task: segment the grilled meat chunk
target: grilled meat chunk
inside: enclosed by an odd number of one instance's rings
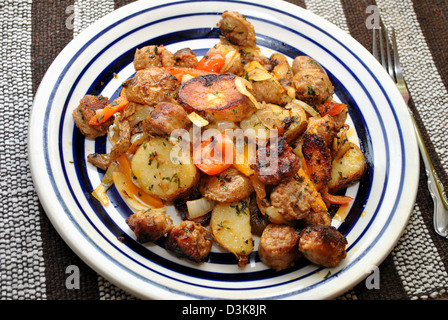
[[[255,32],[254,27],[243,15],[237,12],[232,12],[226,11],[222,14],[222,18],[218,24],[221,32],[228,41],[239,46],[256,47],[256,36]]]
[[[150,45],[136,50],[134,57],[134,67],[136,71],[152,67],[167,67],[175,65],[175,60],[173,54],[163,46]]]
[[[316,264],[325,266],[326,267],[335,267],[347,256],[346,249],[347,241],[344,235],[342,235],[334,226],[328,226],[316,225],[314,226],[308,226],[302,230],[299,243],[299,249],[303,254],[305,258]]]
[[[156,241],[166,235],[173,227],[173,223],[171,217],[162,212],[158,210],[152,209],[142,210],[135,213],[127,218],[126,222],[131,229],[135,233],[138,242],[143,243]]]
[[[107,97],[90,95],[86,95],[81,99],[79,104],[77,108],[73,111],[72,115],[76,126],[80,131],[83,135],[90,139],[94,139],[101,136],[105,135],[107,133],[109,126],[114,122],[114,117],[112,117],[102,124],[100,125],[90,125],[89,122],[95,115],[97,110],[102,109],[108,105],[109,101]]]
[[[173,131],[177,129],[182,129],[187,127],[190,122],[187,117],[188,115],[182,106],[174,103],[165,102],[161,102],[155,106],[155,108],[145,119],[142,123],[142,127],[143,131],[155,135],[169,135]]]
[[[173,227],[169,233],[165,241],[165,247],[169,250],[173,252],[179,257],[183,257],[196,262],[202,262],[206,260],[211,250],[212,242],[208,237],[208,233],[205,227],[198,223],[186,220],[181,222],[179,225]]]
[[[292,152],[292,148],[285,142],[283,136],[278,136],[280,137],[271,138],[267,146],[259,146],[257,153],[257,162],[255,168],[255,173],[261,182],[268,185],[278,185],[283,179],[287,179],[297,173],[300,168],[300,164],[296,155]]]
[[[269,224],[264,230],[259,243],[258,254],[261,260],[267,265],[276,271],[280,271],[292,267],[297,259],[299,259],[302,255],[298,249],[298,245],[300,237],[296,232],[294,228],[290,226],[277,224]]]

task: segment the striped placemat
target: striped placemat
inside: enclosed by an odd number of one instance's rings
[[[4,300],[27,299],[93,300],[130,299],[134,297],[113,285],[90,268],[72,252],[53,228],[41,206],[33,185],[27,157],[27,126],[34,95],[44,74],[53,60],[69,41],[90,24],[106,14],[133,1],[123,0],[64,0],[56,1],[0,0],[1,63],[0,98],[0,124],[2,135],[0,142],[0,192],[1,200],[0,231],[0,298]],[[324,17],[351,35],[367,48],[371,47],[371,32],[366,24],[372,9],[379,9],[385,26],[395,26],[400,56],[412,98],[411,104],[442,183],[448,186],[448,117],[445,110],[448,106],[448,36],[447,25],[448,3],[444,1],[420,0],[290,0],[295,4]],[[432,227],[433,202],[427,189],[425,171],[421,168],[419,190],[410,221],[396,247],[380,266],[380,288],[369,288],[363,281],[337,299],[374,299],[445,299],[448,295],[448,240],[437,236]],[[80,278],[79,289],[73,289],[66,283],[70,265],[79,269]]]

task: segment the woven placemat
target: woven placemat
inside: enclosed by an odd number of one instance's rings
[[[27,126],[34,95],[46,71],[53,60],[69,41],[86,27],[104,15],[132,1],[121,0],[75,1],[60,1],[0,0],[0,30],[3,41],[1,48],[0,123],[2,135],[0,142],[0,184],[1,206],[0,224],[2,232],[0,243],[0,299],[58,299],[63,300],[136,299],[100,276],[75,255],[53,228],[40,204],[32,183],[27,154]],[[448,185],[447,169],[448,149],[448,121],[446,113],[440,111],[448,107],[448,53],[447,21],[448,5],[446,1],[399,0],[369,1],[362,0],[344,1],[325,0],[291,1],[295,4],[308,9],[332,22],[370,49],[372,38],[366,24],[368,6],[376,6],[381,14],[384,25],[396,27],[399,51],[412,99],[411,104],[440,178],[444,185]],[[427,299],[446,298],[448,286],[448,240],[440,238],[432,229],[432,216],[433,204],[426,185],[426,175],[421,168],[419,189],[416,202],[409,223],[396,247],[380,266],[380,289],[369,289],[363,281],[337,299]],[[68,266],[78,266],[81,275],[79,289],[68,289],[66,283]]]

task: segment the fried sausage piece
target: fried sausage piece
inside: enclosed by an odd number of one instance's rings
[[[274,189],[270,196],[271,204],[286,221],[291,221],[303,219],[309,215],[312,203],[315,201],[312,191],[303,183],[293,178],[286,180],[284,180],[278,185]]]
[[[324,73],[315,69],[301,71],[294,75],[292,79],[292,85],[296,90],[296,95],[297,99],[304,101],[313,105],[322,104],[332,96],[334,92],[334,88],[327,74]]]
[[[220,202],[233,202],[242,200],[250,196],[254,189],[251,180],[234,167],[230,167],[217,175],[207,175],[202,177],[199,186],[199,190],[203,196],[209,199]]]
[[[134,67],[136,71],[152,67],[167,67],[175,65],[175,60],[173,54],[163,46],[151,45],[136,50],[134,57]]]
[[[328,267],[336,267],[347,255],[346,249],[347,241],[344,235],[341,234],[335,227],[331,226],[316,225],[314,226],[309,226],[303,229],[300,236],[299,249],[308,260],[316,264]]]
[[[95,115],[97,110],[102,109],[108,105],[109,101],[107,97],[90,95],[86,95],[81,99],[77,108],[73,111],[72,115],[76,126],[80,131],[83,135],[90,139],[94,139],[101,136],[105,135],[107,133],[109,126],[115,121],[113,116],[104,123],[100,125],[90,125],[89,122]]]
[[[166,249],[172,251],[179,257],[184,257],[196,262],[201,262],[205,261],[209,254],[212,246],[212,241],[208,239],[208,234],[206,228],[195,222],[186,220],[188,221],[183,221],[178,225],[173,227],[169,233],[165,241],[165,245]]]
[[[198,63],[198,59],[195,52],[189,48],[183,48],[174,53],[174,55],[175,65],[180,67],[195,68],[197,68],[196,67]]]
[[[316,70],[320,72],[326,73],[322,66],[315,60],[308,56],[298,56],[293,60],[292,65],[292,71],[294,75],[300,72],[308,70]]]
[[[278,136],[280,137],[271,138],[267,146],[259,146],[257,153],[257,160],[255,168],[255,172],[259,180],[266,185],[278,185],[283,179],[287,179],[297,173],[300,168],[300,163],[296,155],[292,152],[292,148],[285,142],[283,136]]]
[[[130,216],[125,220],[128,225],[135,234],[138,242],[143,243],[149,242],[153,242],[159,239],[167,234],[173,227],[173,223],[171,217],[162,212],[158,210],[152,209],[138,211]]]
[[[311,210],[309,214],[302,220],[300,221],[302,222],[304,226],[319,225],[331,226],[332,217],[328,211],[324,211],[314,212],[316,211]]]
[[[187,117],[188,115],[182,106],[174,103],[162,102],[157,104],[154,110],[146,117],[142,123],[142,127],[143,131],[151,134],[158,135],[164,135],[169,134],[173,131],[177,129],[181,129],[185,128],[190,122]]]
[[[286,97],[284,89],[279,82],[273,78],[261,81],[251,81],[252,89],[249,91],[253,94],[257,101],[262,102],[270,103],[278,105],[284,105]]]
[[[221,32],[228,41],[239,46],[256,47],[256,36],[254,26],[241,14],[237,12],[232,12],[226,11],[222,14],[222,18],[218,24]]]
[[[126,96],[129,101],[150,106],[153,106],[160,102],[170,102],[175,103],[177,99],[179,84],[176,78],[162,68],[158,67],[153,67],[137,71],[133,78],[127,80],[122,84],[126,89]]]
[[[280,271],[292,267],[297,259],[301,258],[301,253],[298,249],[298,246],[300,237],[292,226],[273,224],[269,224],[264,230],[259,243],[258,254],[263,263],[274,269],[276,271]]]

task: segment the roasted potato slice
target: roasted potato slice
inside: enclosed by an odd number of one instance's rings
[[[200,175],[190,156],[184,156],[172,155],[173,144],[165,138],[159,137],[153,137],[139,147],[132,159],[131,164],[134,183],[144,190],[149,194],[156,196],[166,201],[171,201],[186,194],[197,184]]]
[[[334,193],[346,187],[352,183],[360,179],[363,175],[367,167],[366,161],[361,149],[355,144],[349,141],[350,147],[344,155],[340,158],[333,161],[331,179],[328,183],[329,191],[330,193]]]
[[[316,134],[310,133],[307,130],[303,136],[302,152],[310,177],[311,181],[313,181],[319,191],[323,189],[327,183],[331,178],[332,171],[330,150],[329,149],[322,138]]]
[[[308,124],[306,113],[303,108],[296,104],[292,102],[286,105],[285,108],[290,110],[290,118],[283,121],[288,125],[284,134],[284,137],[288,144],[292,145],[306,129]]]
[[[254,190],[250,179],[241,173],[240,171],[233,167],[230,167],[218,175],[202,177],[199,188],[199,190],[204,197],[219,202],[233,202],[242,200],[250,196],[250,195]]]
[[[220,203],[216,205],[212,212],[210,224],[210,230],[213,237],[220,246],[232,253],[237,257],[239,266],[242,267],[247,264],[249,254],[253,251],[254,243],[251,232],[249,205],[251,199],[247,198],[238,202],[226,203]]]
[[[185,107],[190,111],[194,111],[198,113],[206,116],[213,121],[224,120],[238,122],[251,115],[254,111],[247,97],[240,93],[235,84],[235,75],[228,73],[223,74],[212,74],[195,77],[184,83],[180,86],[179,93],[180,98]]]

